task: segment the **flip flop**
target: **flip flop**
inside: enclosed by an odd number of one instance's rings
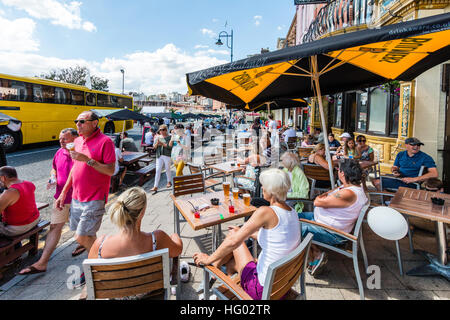
[[[80,244],[72,253],[72,257],[74,257],[78,256],[84,252],[85,251],[87,250],[82,246]]]
[[[18,275],[30,275],[35,274],[44,273],[47,271],[45,270],[39,270],[33,266],[30,266],[26,268],[26,269],[30,270],[22,273],[19,272]]]

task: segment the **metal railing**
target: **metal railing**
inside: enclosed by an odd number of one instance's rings
[[[372,17],[374,5],[374,0],[335,0],[321,8],[316,17],[311,23],[307,32],[303,38],[303,43],[309,42],[313,41],[326,34],[354,26],[366,25],[366,24],[370,23]]]

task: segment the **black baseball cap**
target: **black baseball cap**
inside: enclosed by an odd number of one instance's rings
[[[405,144],[413,145],[417,145],[420,146],[425,144],[423,143],[418,139],[413,137],[414,138],[409,138],[405,140]]]

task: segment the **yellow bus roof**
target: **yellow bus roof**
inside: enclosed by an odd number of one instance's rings
[[[132,98],[131,96],[108,92],[90,89],[85,86],[77,85],[53,80],[43,79],[35,77],[25,77],[9,75],[0,73],[0,78],[3,78],[11,80],[21,81],[35,83],[44,85],[55,86],[59,87],[72,89],[94,93],[107,94],[127,98]]]

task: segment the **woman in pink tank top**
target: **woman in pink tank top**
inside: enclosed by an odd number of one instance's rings
[[[299,218],[314,221],[344,232],[351,233],[362,209],[368,200],[361,184],[363,171],[357,160],[343,159],[340,164],[338,173],[342,186],[332,190],[317,197],[314,202],[314,212],[307,212],[299,213]],[[329,232],[321,227],[304,223],[302,226],[302,235],[304,238],[310,231],[314,235],[313,240],[331,245],[336,245],[346,242],[345,238]],[[320,250],[317,246],[312,245],[310,259],[308,269],[312,275],[317,274],[317,271],[325,265],[327,261],[325,253]]]

